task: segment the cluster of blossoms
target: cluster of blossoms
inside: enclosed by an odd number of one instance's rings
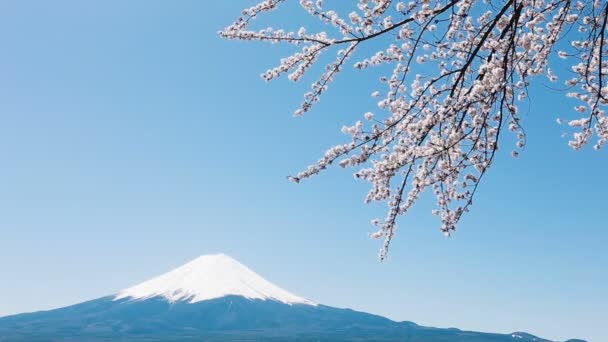
[[[367,58],[354,62],[354,67],[361,70],[380,65],[390,65],[393,71],[380,79],[382,89],[371,94],[378,99],[378,113],[363,113],[364,119],[342,130],[351,137],[350,142],[332,147],[316,163],[290,178],[297,182],[317,174],[335,162],[342,167],[356,167],[355,177],[367,181],[372,185],[365,201],[384,201],[389,204],[386,219],[371,221],[378,229],[372,236],[385,239],[380,258],[385,257],[396,228],[397,217],[406,213],[425,190],[433,191],[437,201],[434,213],[440,218],[442,231],[447,235],[454,231],[462,215],[469,210],[479,182],[492,163],[499,144],[499,136],[506,128],[518,138],[511,155],[516,156],[525,144],[525,135],[520,123],[518,107],[526,98],[531,79],[544,74],[552,83],[559,80],[547,64],[553,54],[571,63],[571,71],[564,83],[568,88],[567,96],[581,101],[573,110],[580,117],[567,123],[575,129],[569,145],[578,150],[596,135],[598,150],[608,139],[608,118],[605,111],[608,101],[608,50],[607,37],[608,3],[604,0],[575,1],[567,0],[414,0],[406,3],[392,0],[353,0],[351,12],[343,17],[335,11],[325,9],[324,1],[300,0],[300,6],[329,26],[332,32],[308,33],[303,27],[295,33],[272,29],[250,30],[249,23],[260,14],[274,9],[287,0],[265,0],[248,9],[219,35],[227,39],[256,40],[294,44],[299,50],[262,75],[265,80],[271,80],[285,73],[295,82],[313,66],[322,52],[336,48],[336,59],[326,66],[295,114],[301,115],[310,110],[355,51],[371,39],[384,39],[386,47]],[[567,36],[571,44],[560,50],[557,41]]]

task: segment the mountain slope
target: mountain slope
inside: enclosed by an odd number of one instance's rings
[[[383,341],[472,342],[494,342],[535,341],[530,338],[522,339],[508,335],[465,332],[455,329],[439,329],[422,327],[408,322],[395,322],[383,317],[355,311],[324,306],[290,305],[274,301],[252,300],[237,296],[226,297],[191,304],[183,302],[171,303],[161,298],[155,298],[141,301],[113,300],[112,296],[56,310],[8,317],[0,320],[0,336],[2,341],[67,341],[84,337],[88,340],[185,340],[251,340],[286,339],[346,341],[367,340]],[[540,342],[547,340],[535,339]]]
[[[0,318],[0,342],[17,341],[198,341],[400,341],[419,342],[549,342],[537,337],[523,333],[506,334],[493,334],[423,327],[410,322],[396,322],[383,317],[366,313],[320,305],[292,294],[269,282],[226,255],[214,255],[201,257],[170,272],[110,296],[59,309]]]

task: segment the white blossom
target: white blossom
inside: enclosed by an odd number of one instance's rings
[[[354,178],[370,182],[370,189],[364,201],[382,201],[388,204],[387,217],[372,222],[377,231],[371,236],[384,239],[380,258],[385,257],[397,227],[397,217],[406,214],[423,192],[431,192],[437,200],[432,213],[441,220],[440,229],[448,236],[454,231],[462,215],[469,211],[479,182],[494,160],[501,137],[507,130],[515,134],[517,150],[510,152],[515,158],[526,145],[519,107],[527,99],[530,83],[540,74],[557,83],[559,73],[568,89],[565,96],[578,103],[570,111],[575,117],[567,121],[567,128],[573,131],[568,145],[578,150],[596,136],[595,149],[600,149],[608,139],[608,118],[605,113],[608,102],[608,2],[599,0],[580,1],[566,0],[512,0],[498,1],[476,0],[417,0],[406,2],[390,0],[358,0],[348,4],[343,18],[324,1],[300,0],[300,7],[326,25],[328,31],[311,32],[303,27],[294,32],[271,28],[253,29],[251,24],[262,14],[275,9],[286,0],[264,0],[242,12],[242,16],[219,33],[223,38],[293,44],[294,52],[261,75],[267,82],[285,74],[291,81],[299,81],[306,72],[320,73],[294,114],[303,115],[316,104],[356,51],[362,50],[365,56],[353,62],[354,68],[363,70],[382,65],[391,67],[380,79],[381,89],[370,94],[377,99],[378,113],[364,113],[365,123],[358,121],[342,130],[348,137],[346,142],[329,148],[318,161],[290,178],[294,183],[316,175],[336,162],[341,166],[355,168]],[[321,70],[315,67],[322,53],[336,56]],[[552,55],[569,65],[568,71],[559,64],[549,67]],[[425,71],[423,76],[410,71],[414,68]]]

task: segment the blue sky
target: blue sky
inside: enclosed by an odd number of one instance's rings
[[[384,215],[384,205],[363,205],[367,184],[354,181],[349,170],[331,170],[320,177],[295,186],[284,177],[315,161],[325,148],[344,139],[339,127],[359,118],[374,105],[368,94],[377,87],[373,77],[347,69],[313,111],[301,119],[291,116],[312,78],[294,85],[283,79],[266,85],[258,76],[290,50],[284,47],[219,40],[216,33],[252,1],[112,1],[85,2],[75,1],[17,1],[0,3],[0,43],[0,201],[0,315],[58,307],[106,295],[173,268],[201,254],[225,252],[291,292],[329,305],[353,308],[428,325],[499,332],[526,331],[553,339],[584,338],[594,341],[608,340],[603,324],[608,316],[608,248],[605,196],[608,186],[603,175],[608,167],[606,151],[572,151],[560,136],[564,128],[555,124],[555,117],[573,117],[563,96],[538,86],[524,120],[529,145],[517,160],[504,149],[479,190],[476,204],[452,238],[444,238],[430,212],[431,198],[425,198],[401,223],[388,261],[380,264],[376,257],[381,242],[369,240],[371,218]],[[304,14],[287,9],[269,18],[273,26],[307,19]]]

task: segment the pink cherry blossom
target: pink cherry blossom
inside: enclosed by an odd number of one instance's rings
[[[318,174],[336,162],[341,166],[356,168],[354,178],[370,182],[370,190],[364,201],[382,201],[388,204],[387,217],[372,221],[377,230],[371,236],[385,239],[380,255],[384,259],[397,227],[397,218],[407,213],[423,192],[430,191],[436,197],[436,208],[432,211],[441,221],[440,228],[447,236],[455,231],[461,216],[470,209],[478,185],[493,162],[502,135],[509,131],[518,138],[512,154],[515,158],[526,145],[518,107],[527,99],[529,86],[540,74],[539,82],[559,82],[558,73],[562,75],[567,97],[580,102],[568,113],[574,116],[564,128],[573,130],[569,144],[573,149],[580,149],[594,137],[598,139],[593,148],[598,149],[608,140],[608,118],[605,111],[608,104],[608,2],[601,0],[576,1],[570,0],[417,0],[406,2],[387,0],[359,0],[350,2],[344,18],[322,1],[300,0],[300,5],[307,13],[326,24],[328,31],[311,32],[305,27],[293,32],[270,28],[255,30],[249,27],[260,15],[277,9],[286,0],[264,0],[242,12],[241,16],[219,33],[226,39],[251,40],[290,44],[295,48],[293,53],[261,75],[267,82],[285,74],[292,81],[299,81],[306,72],[314,72],[321,53],[332,53],[336,57],[325,66],[295,113],[302,116],[312,108],[347,64],[363,70],[380,65],[390,65],[392,70],[380,79],[379,89],[371,95],[378,99],[378,109],[373,116],[367,109],[360,111],[365,119],[343,128],[347,141],[329,148],[318,161],[289,178],[296,182]],[[385,47],[371,53],[366,49],[375,38],[385,43]],[[549,60],[570,64],[569,71],[557,66],[549,67]],[[360,49],[364,56],[352,61]]]

